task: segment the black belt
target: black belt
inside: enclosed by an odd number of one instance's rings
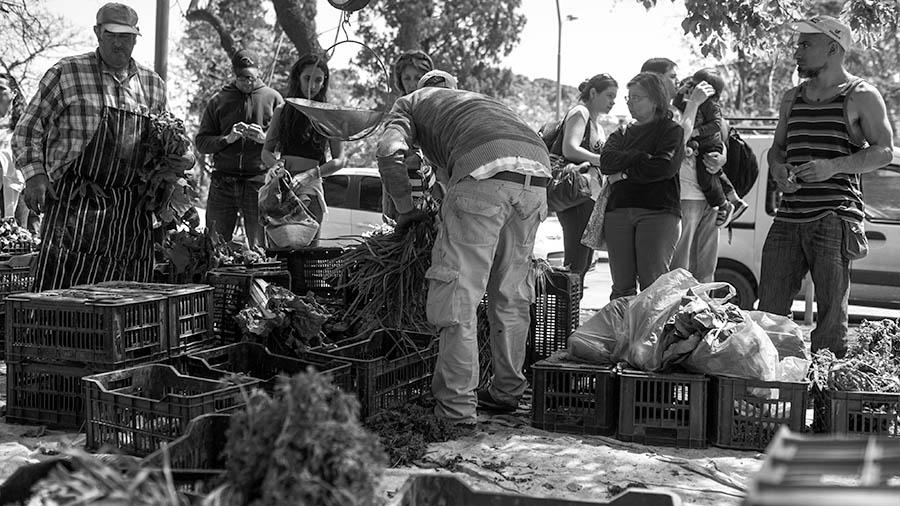
[[[491,179],[497,179],[521,184],[525,184],[529,177],[530,179],[530,186],[545,187],[549,184],[550,178],[546,177],[531,176],[511,171],[503,171],[491,176]]]

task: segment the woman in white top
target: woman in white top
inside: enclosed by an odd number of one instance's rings
[[[579,99],[581,103],[570,109],[565,116],[562,132],[561,153],[552,153],[559,154],[569,163],[583,164],[582,173],[589,180],[592,191],[592,199],[564,210],[558,211],[557,215],[563,231],[565,255],[564,263],[574,273],[580,274],[583,279],[592,262],[593,250],[580,242],[601,187],[601,178],[599,170],[601,150],[606,139],[606,135],[599,121],[600,116],[609,113],[614,104],[618,91],[618,85],[614,78],[608,74],[597,74],[579,85]]]

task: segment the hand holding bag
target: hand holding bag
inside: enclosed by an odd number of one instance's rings
[[[562,211],[591,200],[590,181],[580,171],[580,166],[563,161],[559,163],[553,162],[552,177],[547,187],[547,199],[548,209],[553,212]]]

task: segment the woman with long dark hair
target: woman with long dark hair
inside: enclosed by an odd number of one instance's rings
[[[328,139],[316,131],[306,116],[288,103],[275,109],[262,152],[263,162],[270,168],[281,160],[292,176],[301,175],[301,197],[316,221],[321,224],[327,210],[324,197],[322,178],[340,170],[345,164],[342,143]],[[284,98],[301,98],[326,103],[329,80],[329,70],[324,55],[307,54],[299,58],[291,68],[288,80],[288,88]],[[330,151],[331,159],[326,162],[326,148]],[[316,246],[318,235],[311,245]]]
[[[593,256],[593,249],[582,244],[581,239],[601,189],[601,178],[599,170],[601,149],[606,140],[605,132],[599,120],[601,114],[608,114],[613,106],[618,92],[618,84],[614,78],[608,74],[598,74],[586,80],[579,85],[579,104],[571,108],[565,116],[562,127],[562,137],[557,154],[556,143],[551,151],[551,159],[556,162],[555,156],[561,156],[563,162],[583,165],[581,176],[588,179],[592,192],[592,199],[561,210],[556,213],[563,231],[565,258],[564,263],[572,272],[580,275],[583,280],[587,270],[591,267]]]
[[[604,231],[607,242],[611,275],[613,283],[611,299],[636,294],[638,282],[642,291],[668,270],[681,231],[681,213],[678,175],[684,149],[683,128],[673,120],[669,105],[669,90],[662,77],[653,72],[642,72],[628,82],[626,103],[635,122],[623,131],[616,131],[610,135],[601,153],[601,172],[609,176],[612,185],[604,219]]]

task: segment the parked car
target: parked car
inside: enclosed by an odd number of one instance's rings
[[[345,168],[323,179],[325,199],[329,209],[322,227],[320,244],[325,245],[349,244],[354,241],[353,236],[360,236],[382,225],[382,186],[379,173],[376,168]],[[564,254],[561,226],[555,216],[549,216],[538,228],[534,250],[535,257],[547,259],[552,265],[561,265]]]
[[[900,149],[896,149],[891,164],[862,176],[862,189],[866,206],[865,228],[870,248],[867,257],[852,262],[850,301],[854,304],[885,307],[900,307]],[[767,156],[773,138],[770,133],[741,133],[753,149],[758,159],[760,169],[757,183],[744,199],[751,206],[733,225],[730,230],[723,230],[719,236],[719,255],[715,279],[731,283],[737,290],[736,302],[743,308],[752,308],[757,300],[762,248],[773,219],[780,196],[774,181],[769,178]]]

